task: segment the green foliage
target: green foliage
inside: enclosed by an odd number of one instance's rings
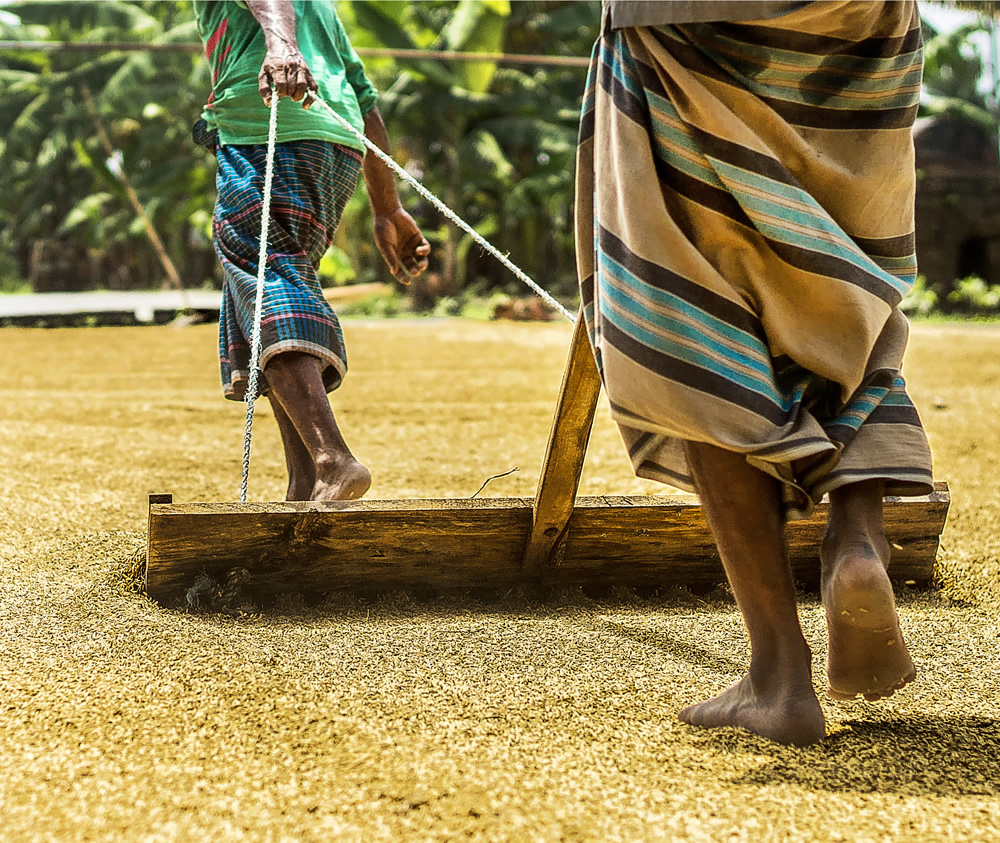
[[[322,258],[319,269],[319,275],[324,287],[329,286],[338,286],[350,283],[356,279],[357,275],[348,255],[339,246],[333,245]]]
[[[51,52],[25,49],[0,52],[0,270],[0,283],[6,290],[24,285],[32,244],[55,239],[128,266],[135,283],[157,284],[161,276],[155,255],[114,171],[119,166],[128,176],[189,285],[201,286],[211,257],[210,220],[214,196],[214,159],[190,141],[190,128],[210,90],[209,68],[198,52]],[[585,69],[441,60],[425,57],[367,59],[367,72],[382,92],[381,103],[397,159],[468,222],[546,287],[565,297],[575,293],[572,211],[575,144]],[[597,0],[425,0],[416,4],[382,0],[342,0],[336,5],[355,46],[586,56],[596,36],[600,11]],[[108,0],[101,2],[55,2],[5,4],[4,11],[21,19],[18,26],[0,20],[0,38],[27,41],[143,41],[153,44],[197,42],[190,3],[179,0]],[[432,265],[455,293],[439,302],[440,311],[465,310],[469,300],[502,292],[523,293],[508,271],[403,184],[400,194],[434,246]],[[985,63],[970,38],[985,22],[940,35],[927,26],[922,113],[953,113],[994,131],[996,115],[978,85]],[[390,280],[371,237],[370,209],[362,187],[347,205],[335,245],[320,267],[325,284]],[[997,289],[977,279],[962,279],[950,294],[929,290],[920,279],[903,306],[914,314],[997,310]],[[82,94],[85,85],[91,90],[117,153],[109,162]],[[389,313],[397,304],[372,302],[367,310]]]
[[[359,301],[343,304],[337,307],[339,315],[343,317],[387,318],[398,316],[406,310],[406,301],[398,289],[389,287],[383,292],[374,293]]]
[[[138,222],[117,172],[125,172],[182,273],[192,253],[191,225],[212,205],[214,162],[193,146],[189,130],[209,87],[207,71],[199,55],[182,52],[49,52],[25,50],[0,52],[0,117],[9,127],[0,146],[0,247],[16,256],[22,276],[26,274],[31,244],[54,240],[73,243],[108,263],[121,263],[121,255],[131,255],[139,283],[158,284],[163,274],[142,225]],[[60,41],[147,41],[154,44],[191,42],[197,38],[187,2],[15,3],[4,8],[23,22],[9,34],[15,38]],[[116,152],[109,160],[85,100],[89,89]]]
[[[957,281],[954,288],[947,296],[948,302],[954,305],[956,310],[972,314],[1000,313],[1000,285],[995,284],[991,285],[978,276],[970,276]]]
[[[906,313],[913,316],[928,316],[936,311],[938,303],[938,294],[927,285],[926,278],[922,275],[917,277],[913,286],[901,303],[900,308]]]
[[[489,62],[448,62],[422,59],[368,64],[369,74],[383,92],[380,104],[399,156],[432,192],[546,287],[567,294],[576,289],[572,229],[573,175],[580,100],[585,80],[585,69],[495,65]],[[393,4],[355,0],[338,4],[355,43],[361,45],[374,33],[383,45],[423,47],[438,50],[534,53],[584,56],[590,53],[599,20],[599,4],[592,2],[441,3]],[[434,210],[416,203],[417,214],[436,252],[435,263],[449,284],[461,288],[483,277],[493,286],[517,288],[519,284],[494,258],[483,255],[470,237],[439,218]],[[363,24],[369,26],[369,33],[356,31]]]
[[[918,276],[913,287],[899,307],[911,317],[1000,317],[1000,285],[991,285],[978,276],[970,276],[956,281],[952,289],[942,297],[928,285],[924,276]]]
[[[510,3],[505,0],[461,0],[443,33],[444,48],[457,51],[491,53],[502,50],[506,22],[510,14]],[[481,62],[460,62],[455,64],[453,70],[459,87],[475,93],[483,93],[488,90],[497,67],[496,62],[485,61]]]
[[[6,252],[0,251],[0,293],[4,294],[30,292],[30,287],[21,274],[13,255]]]
[[[924,116],[950,114],[990,131],[996,131],[1000,123],[994,110],[990,108],[985,96],[979,89],[979,83],[984,73],[985,63],[977,44],[970,36],[980,32],[989,32],[989,25],[984,19],[940,34],[924,21],[925,39],[923,89],[921,94],[920,113]]]
[[[0,251],[15,261],[12,277],[26,277],[32,244],[55,239],[117,263],[128,263],[135,284],[158,284],[162,276],[154,253],[114,171],[124,170],[189,286],[202,285],[209,244],[215,161],[190,140],[190,130],[211,88],[207,64],[199,53],[183,52],[51,52],[24,49],[0,52],[0,124],[7,127],[0,141]],[[366,60],[367,72],[382,92],[380,104],[393,140],[395,157],[459,214],[544,285],[565,294],[576,289],[572,234],[573,175],[577,121],[586,70],[419,58]],[[583,56],[588,55],[599,25],[599,2],[564,0],[428,0],[418,3],[346,0],[336,5],[355,46],[493,53],[510,52]],[[18,27],[0,23],[3,38],[27,41],[144,41],[154,44],[197,42],[190,3],[177,0],[111,0],[93,3],[16,3],[3,7],[22,21]],[[400,194],[434,246],[432,265],[460,293],[471,285],[518,290],[519,283],[499,264],[402,184]],[[373,243],[368,199],[361,187],[346,208],[336,241],[321,270],[327,283],[386,281],[389,275]],[[109,161],[81,91],[89,87],[117,154]]]

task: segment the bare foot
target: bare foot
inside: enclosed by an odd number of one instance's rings
[[[891,583],[886,572],[890,548],[884,539],[874,542],[864,539],[841,541],[828,536],[822,546],[822,597],[826,613],[829,638],[828,673],[830,697],[840,700],[851,700],[860,695],[871,702],[889,696],[916,678],[916,670],[902,636]]]
[[[762,693],[755,689],[751,675],[747,674],[738,683],[712,699],[683,709],[678,715],[681,721],[692,725],[706,727],[741,727],[761,736],[779,743],[803,746],[819,742],[825,735],[825,720],[811,683],[791,688],[777,684],[772,692]]]
[[[334,462],[317,464],[317,478],[309,499],[319,501],[354,500],[362,497],[370,487],[372,478],[368,469],[351,456]]]

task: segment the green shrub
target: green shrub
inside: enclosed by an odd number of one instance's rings
[[[956,305],[956,309],[966,313],[975,314],[997,313],[1000,309],[1000,285],[991,285],[978,276],[970,276],[956,281],[954,289],[948,294],[947,299],[949,303]]]
[[[356,272],[347,253],[336,245],[332,245],[320,261],[319,274],[323,286],[339,286],[354,282],[357,276]]]
[[[12,256],[0,250],[0,293],[24,293],[31,292],[30,282],[21,276],[17,262]]]
[[[347,317],[387,318],[398,316],[405,308],[405,299],[395,288],[389,288],[388,292],[375,293],[359,301],[338,306],[337,311],[339,315]]]

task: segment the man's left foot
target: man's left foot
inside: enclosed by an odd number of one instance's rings
[[[365,466],[351,456],[333,466],[317,467],[317,478],[310,499],[317,501],[353,500],[361,498],[370,488],[372,480],[371,474]]]
[[[872,701],[890,696],[916,678],[916,669],[904,641],[895,604],[893,590],[886,571],[889,553],[888,543],[865,541],[838,542],[829,538],[824,541],[821,554],[823,563],[822,596],[827,619],[829,642],[828,664],[829,696],[838,700],[850,700],[860,696]]]

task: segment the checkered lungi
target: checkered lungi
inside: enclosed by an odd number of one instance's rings
[[[323,379],[328,392],[338,387],[347,369],[346,351],[338,318],[324,298],[318,274],[319,261],[330,246],[345,206],[356,188],[363,159],[358,151],[328,142],[308,140],[276,144],[265,281],[261,319],[261,370],[273,355],[288,351],[306,352],[319,358],[324,365]],[[218,196],[213,217],[214,245],[225,275],[220,316],[219,351],[222,382],[226,398],[242,401],[248,379],[258,267],[266,151],[265,145],[219,145],[215,149],[219,166],[217,177]],[[266,375],[260,379],[260,394],[268,394]]]

